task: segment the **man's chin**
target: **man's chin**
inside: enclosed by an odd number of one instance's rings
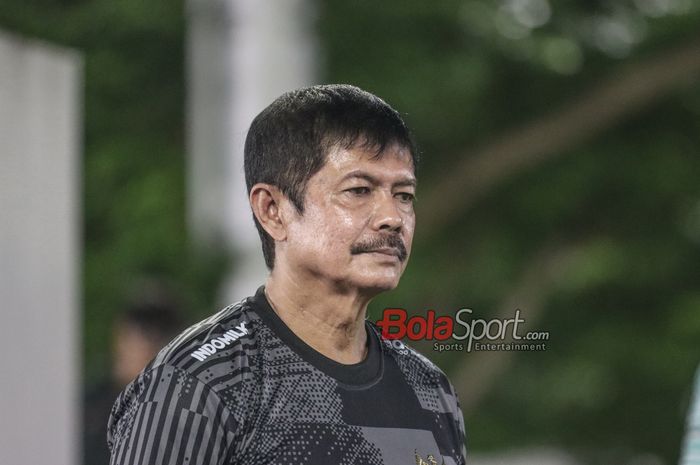
[[[399,283],[399,277],[374,277],[366,276],[357,283],[357,287],[361,288],[364,294],[375,295],[380,293],[390,291],[396,288]]]
[[[349,266],[344,274],[345,285],[360,290],[363,294],[372,296],[395,289],[399,284],[402,275],[404,270],[403,264],[399,263],[388,266],[385,264],[380,264],[373,262],[367,263],[354,263]]]

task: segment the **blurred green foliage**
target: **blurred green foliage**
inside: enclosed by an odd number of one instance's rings
[[[429,307],[448,314],[466,306],[489,319],[524,274],[539,274],[537,254],[553,244],[573,247],[575,254],[548,288],[535,328],[551,332],[547,352],[517,352],[474,409],[467,412],[469,450],[476,452],[539,445],[563,447],[588,464],[632,463],[649,454],[662,464],[677,461],[692,374],[700,359],[700,91],[697,79],[664,94],[599,135],[547,161],[504,178],[469,209],[450,218],[440,230],[420,233],[421,193],[442,182],[448,170],[475,149],[508,134],[508,129],[552,112],[604,78],[616,77],[629,63],[640,63],[699,37],[700,12],[695,2],[682,0],[550,1],[541,0],[317,1],[317,27],[322,50],[323,82],[350,82],[378,94],[405,114],[423,152],[418,199],[419,224],[411,263],[398,290],[377,300],[370,309],[375,320],[383,307],[404,307],[419,314]],[[88,378],[99,373],[106,358],[110,319],[122,306],[124,291],[137,276],[155,274],[167,277],[180,289],[194,315],[210,311],[224,262],[194,256],[188,248],[184,220],[183,75],[184,11],[181,2],[1,0],[0,27],[80,49],[85,56],[85,255],[84,260],[85,354]],[[426,345],[420,347],[450,373],[458,373],[473,355],[464,352],[436,354]]]
[[[2,0],[0,7],[0,27],[11,32],[72,47],[82,52],[84,60],[84,154],[83,175],[84,255],[83,260],[84,356],[87,381],[105,376],[108,371],[112,322],[144,278],[159,277],[178,291],[191,320],[211,311],[224,262],[220,251],[195,255],[189,247],[185,229],[184,156],[184,5],[177,1],[146,3],[138,1],[26,1]]]
[[[551,244],[574,244],[577,253],[549,290],[534,329],[550,331],[547,352],[518,352],[501,375],[488,385],[488,393],[467,416],[468,444],[473,452],[533,446],[561,446],[588,464],[630,463],[650,457],[661,463],[676,463],[693,372],[700,360],[700,221],[700,87],[695,80],[662,95],[603,134],[532,168],[506,178],[470,209],[449,219],[444,228],[421,237],[421,193],[444,181],[444,173],[475,149],[508,134],[508,129],[554,111],[604,78],[614,78],[630,63],[638,63],[698,38],[698,5],[687,2],[481,1],[456,0],[439,2],[324,1],[319,21],[328,81],[351,82],[380,95],[405,113],[424,152],[418,199],[418,235],[410,265],[398,290],[377,300],[371,309],[376,320],[384,307],[404,307],[418,315],[430,308],[449,314],[467,306],[482,318],[490,318],[523,274],[538,274],[533,258]],[[436,354],[429,344],[419,346],[449,372],[456,374],[474,355],[461,352]],[[518,5],[549,8],[540,26],[526,27],[515,19]]]

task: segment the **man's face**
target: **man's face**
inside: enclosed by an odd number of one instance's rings
[[[340,290],[359,289],[369,293],[375,293],[395,288],[408,260],[415,226],[414,199],[416,184],[412,159],[408,150],[397,145],[386,148],[381,157],[376,157],[376,152],[365,148],[337,149],[331,151],[323,168],[311,177],[307,185],[303,215],[296,215],[289,225],[285,250],[289,262],[296,271],[328,282]]]
[[[115,327],[115,337],[113,343],[114,358],[113,363],[113,378],[119,385],[124,386],[134,379],[155,356],[161,348],[160,344],[142,330],[132,324],[121,322]]]

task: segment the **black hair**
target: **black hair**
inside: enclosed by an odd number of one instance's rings
[[[154,341],[158,345],[163,345],[183,329],[184,323],[182,316],[180,304],[178,297],[161,283],[148,282],[141,285],[140,289],[132,294],[128,300],[124,312],[118,316],[119,323],[135,329]]]
[[[399,113],[378,97],[355,86],[339,84],[313,86],[292,91],[280,96],[254,119],[247,134],[244,150],[244,167],[248,194],[255,183],[267,183],[278,187],[290,200],[300,214],[304,212],[304,197],[308,180],[324,166],[328,152],[336,148],[350,149],[358,146],[376,151],[376,156],[380,158],[386,148],[395,144],[410,150],[415,171],[418,165],[418,153],[410,133]],[[273,269],[275,256],[274,241],[268,234],[253,215],[256,227],[261,238],[264,258],[268,269]]]

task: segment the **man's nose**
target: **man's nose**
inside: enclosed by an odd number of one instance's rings
[[[383,230],[400,231],[403,225],[403,218],[397,204],[397,201],[391,193],[382,193],[378,197],[374,215],[374,227],[378,230]]]

